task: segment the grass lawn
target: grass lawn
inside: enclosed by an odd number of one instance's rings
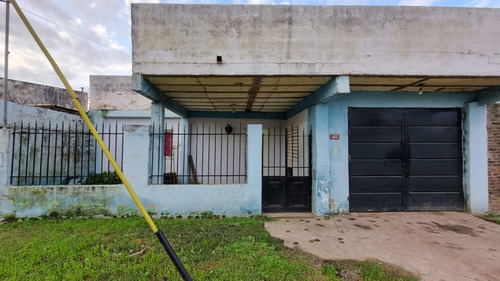
[[[163,280],[182,280],[158,240],[153,234],[142,217],[95,219],[50,219],[3,223],[0,227],[0,280]],[[201,219],[156,219],[156,224],[163,231],[194,280],[419,280],[405,272],[377,262],[354,262],[342,265],[320,261],[315,261],[316,266],[311,266],[299,251],[287,249],[277,240],[271,237],[263,227],[264,218],[249,218]],[[340,268],[351,271],[349,279],[341,278]]]

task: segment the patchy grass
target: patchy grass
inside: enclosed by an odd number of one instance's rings
[[[168,281],[181,279],[162,247],[141,217],[108,219],[50,219],[3,223],[0,227],[0,280],[161,280],[164,275]],[[298,251],[285,248],[280,241],[271,237],[263,227],[264,217],[248,218],[202,219],[156,219],[157,226],[162,229],[193,279],[194,280],[418,280],[416,279],[387,279],[386,276],[399,277],[382,265],[379,269],[370,268],[369,264],[361,263],[358,276],[363,279],[347,279],[341,278],[346,266],[321,261],[311,266],[307,261],[314,259]]]
[[[496,222],[494,223],[500,224],[500,214],[494,213],[493,212],[488,214],[485,216],[485,220],[486,219],[489,221]]]
[[[417,281],[419,278],[407,271],[399,267],[376,260],[357,261],[349,260],[344,261],[334,261],[330,263],[339,270],[339,276],[344,280],[350,280],[354,281],[363,280],[403,281]]]

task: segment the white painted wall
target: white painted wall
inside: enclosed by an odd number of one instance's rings
[[[243,152],[246,143],[240,143],[238,135],[234,140],[234,145],[232,137],[228,139],[225,135],[224,127],[229,123],[233,128],[233,133],[245,133],[245,128],[250,124],[261,124],[263,127],[263,132],[264,136],[263,141],[263,166],[284,166],[284,162],[286,158],[285,151],[285,128],[291,130],[292,126],[297,127],[299,134],[308,133],[307,126],[307,110],[287,120],[245,119],[238,119],[196,118],[190,119],[190,131],[196,133],[209,132],[222,134],[215,137],[207,137],[203,140],[200,135],[198,142],[198,151],[195,145],[196,138],[194,135],[191,140],[191,155],[197,155],[198,164],[196,170],[208,175],[221,174],[219,161],[214,165],[214,154],[218,154],[216,162],[221,157],[223,160],[223,169],[222,174],[232,174],[245,173],[247,167],[245,167],[246,160]],[[293,166],[306,165],[308,162],[307,151],[299,149],[299,155],[295,155]],[[285,175],[284,169],[265,169],[263,172],[265,176],[280,175]],[[227,183],[226,178],[211,177],[211,183],[214,179],[215,184],[223,183]],[[306,169],[294,169],[294,175],[299,176],[307,174]],[[228,179],[230,183],[239,183],[242,178],[234,177]],[[296,138],[300,142],[299,147],[303,146],[304,138]],[[203,148],[203,162],[200,160],[202,156],[202,146]],[[249,138],[248,142],[256,141]],[[211,153],[209,166],[209,153]],[[227,172],[225,167],[228,167]]]

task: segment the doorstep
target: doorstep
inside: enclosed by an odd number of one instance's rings
[[[284,212],[282,213],[263,213],[263,215],[268,217],[275,218],[291,218],[295,219],[306,218],[313,218],[317,216],[310,212]]]

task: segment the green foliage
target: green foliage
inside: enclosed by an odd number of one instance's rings
[[[391,268],[390,266],[378,261],[365,261],[363,262],[357,262],[356,265],[361,269],[360,274],[363,280],[372,281],[384,280],[389,281],[416,281],[419,279],[414,276],[403,271],[398,268]]]
[[[87,185],[101,185],[114,184],[118,184],[122,183],[116,172],[101,172],[103,173],[93,174],[89,175],[85,183]]]
[[[127,217],[129,218],[89,219],[78,218],[64,219],[27,220],[20,222],[10,222],[0,225],[0,241],[9,241],[0,247],[0,280],[162,280],[162,276],[166,276],[169,281],[182,280],[161,245],[141,217]],[[263,226],[265,220],[256,217],[246,218],[218,218],[209,211],[197,214],[201,219],[172,219],[171,214],[163,213],[169,218],[155,220],[157,225],[164,233],[191,276],[193,280],[311,280],[315,281],[340,280],[338,266],[327,264],[317,269],[306,263],[299,252],[286,248],[276,239],[272,238]],[[400,275],[383,275],[363,262],[357,268],[362,268],[363,280],[418,280],[416,279],[398,279]],[[145,248],[145,253],[134,256],[129,254],[139,252]]]
[[[330,264],[325,265],[321,266],[320,270],[321,272],[322,273],[330,279],[328,280],[340,280],[337,276],[339,275],[339,271],[332,265]]]
[[[14,214],[5,214],[4,216],[4,220],[8,222],[12,222],[18,220],[17,216],[16,218],[16,213],[12,213]]]
[[[77,218],[67,219],[30,220],[21,222],[11,222],[0,225],[0,241],[9,241],[0,248],[0,280],[160,280],[164,274],[168,280],[182,280],[158,241],[142,218],[130,217],[98,220]],[[301,259],[285,254],[280,243],[269,235],[263,227],[263,221],[255,218],[228,218],[224,219],[157,219],[156,224],[163,230],[177,254],[194,280],[331,280],[318,270],[314,269]],[[147,250],[141,255],[130,257],[130,252],[135,253],[145,248]],[[201,213],[199,217],[211,217],[211,212]]]
[[[495,223],[500,224],[500,214],[494,213],[490,213],[485,216],[488,218],[494,220]]]

